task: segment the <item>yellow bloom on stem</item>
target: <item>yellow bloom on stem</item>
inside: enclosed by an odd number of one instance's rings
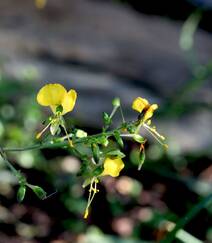
[[[46,85],[40,89],[37,95],[37,101],[40,105],[45,106],[50,106],[50,107],[55,115],[56,114],[56,110],[58,106],[62,106],[63,109],[62,110],[61,115],[63,115],[73,110],[77,98],[77,94],[75,90],[71,89],[71,90],[67,92],[67,90],[60,84],[48,84]]]
[[[119,176],[120,172],[124,167],[124,164],[121,158],[117,158],[113,159],[108,157],[109,158],[106,158],[103,165],[104,169],[101,175],[103,176],[108,175],[113,176],[111,177],[115,177]]]
[[[73,146],[72,142],[69,137],[69,135],[66,129],[64,120],[63,120],[62,116],[71,111],[72,111],[75,105],[77,97],[77,93],[76,91],[72,89],[68,91],[60,84],[48,84],[46,85],[40,89],[37,95],[37,101],[40,105],[45,106],[49,106],[54,114],[54,115],[53,119],[52,117],[49,123],[41,132],[37,134],[36,138],[39,139],[41,136],[47,129],[49,127],[52,134],[53,135],[55,135],[59,128],[59,126],[62,126],[67,136],[68,141],[70,146],[72,147]]]
[[[139,112],[139,113],[144,112],[143,122],[145,122],[150,119],[153,115],[154,111],[159,107],[157,106],[159,105],[155,104],[150,105],[148,101],[148,100],[145,99],[140,97],[138,97],[133,101],[132,105],[132,109],[133,109]]]
[[[132,109],[133,109],[139,112],[140,114],[148,105],[149,107],[149,103],[146,99],[139,97],[138,97],[133,101],[132,105]]]
[[[148,109],[146,111],[144,115],[144,119],[143,117],[144,122],[150,119],[153,115],[155,110],[158,109],[158,105],[157,104],[154,104],[150,105]]]
[[[124,164],[121,158],[116,158],[114,159],[107,157],[104,161],[103,167],[105,168],[100,176],[105,176],[109,175],[110,176],[115,177],[119,176],[120,172],[124,167]],[[84,214],[84,218],[85,220],[88,216],[89,212],[89,208],[93,200],[95,195],[99,190],[97,189],[97,185],[98,181],[97,177],[93,177],[91,180],[89,192],[89,196],[86,208]]]
[[[156,140],[166,148],[169,146],[161,141],[165,140],[165,137],[159,134],[156,129],[155,127],[151,127],[151,121],[150,119],[153,115],[155,110],[158,109],[158,105],[156,104],[149,104],[148,100],[145,99],[140,97],[138,97],[133,101],[132,105],[132,109],[133,109],[143,114],[143,118],[140,121],[139,126],[138,124],[136,131],[136,135],[140,130],[141,126],[142,126],[151,133]]]

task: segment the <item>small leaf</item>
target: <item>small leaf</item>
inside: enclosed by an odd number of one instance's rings
[[[114,151],[107,152],[107,156],[112,156],[120,158],[124,158],[125,156],[126,155],[119,150],[112,150]]]
[[[145,161],[145,153],[144,149],[140,152],[139,157],[139,161],[138,170],[141,170],[141,168]]]
[[[100,144],[101,144],[106,147],[108,147],[106,146],[110,143],[109,142],[106,136],[102,135],[104,136],[102,136],[95,140]]]
[[[17,192],[17,199],[20,204],[23,200],[25,196],[26,190],[26,186],[22,185],[24,186],[20,186]]]
[[[39,199],[44,200],[45,199],[47,194],[41,187],[32,185],[29,185],[29,186],[33,191]]]
[[[133,139],[137,142],[142,144],[145,143],[146,140],[141,136],[139,134],[135,134],[133,137]]]
[[[118,131],[114,131],[114,136],[117,142],[122,149],[124,146],[123,140],[122,139],[120,135],[120,132]]]
[[[109,125],[111,124],[111,119],[109,115],[105,112],[103,112],[103,118],[104,124],[108,126]]]
[[[84,161],[83,159],[80,167],[80,170],[77,174],[77,176],[81,176],[85,177],[90,176],[91,172],[90,163],[90,161],[84,159]]]
[[[104,169],[103,166],[99,166],[93,171],[92,175],[94,176],[98,176],[102,173]]]
[[[98,144],[93,143],[92,145],[91,143],[91,147],[94,159],[96,163],[98,163],[100,156],[100,152]]]

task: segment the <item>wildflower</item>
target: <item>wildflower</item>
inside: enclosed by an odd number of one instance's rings
[[[116,158],[114,159],[110,158],[106,158],[103,165],[104,169],[102,173],[102,176],[109,175],[113,177],[115,177],[119,176],[120,172],[124,167],[124,164],[121,158]]]
[[[153,115],[154,111],[159,107],[157,106],[159,105],[155,104],[150,105],[148,101],[146,99],[139,97],[138,97],[133,101],[132,108],[140,113],[144,112],[143,122],[145,122],[150,119]]]
[[[103,167],[104,169],[100,176],[105,176],[109,175],[110,176],[115,177],[119,176],[120,172],[124,167],[124,164],[121,158],[115,158],[113,159],[108,157],[104,160]],[[89,212],[89,208],[93,200],[96,193],[100,191],[97,188],[97,183],[99,182],[96,176],[91,179],[91,181],[89,191],[89,196],[87,204],[84,215],[85,220],[88,216]]]
[[[56,134],[59,128],[59,126],[62,126],[67,136],[70,145],[72,146],[72,143],[70,139],[66,129],[64,119],[61,117],[74,109],[75,103],[77,98],[77,94],[75,90],[71,89],[72,90],[68,91],[60,84],[48,84],[46,85],[40,89],[37,95],[37,101],[40,105],[45,106],[49,106],[51,109],[54,115],[50,118],[50,122],[49,123],[41,132],[37,134],[36,138],[38,139],[47,129],[50,125],[50,130],[53,136]]]
[[[76,101],[77,95],[76,91],[72,89],[71,90],[67,92],[67,90],[60,84],[48,84],[41,88],[37,95],[37,101],[40,105],[45,106],[50,106],[51,109],[54,114],[57,114],[58,110],[56,109],[60,107],[61,106],[62,107],[62,111],[58,111],[61,113],[60,115],[64,115],[69,112],[73,110]]]
[[[132,105],[132,109],[136,110],[137,111],[141,114],[143,114],[143,116],[137,128],[136,133],[138,133],[140,129],[141,126],[143,126],[146,130],[150,132],[153,137],[161,144],[166,148],[169,146],[161,141],[165,140],[165,137],[159,134],[157,131],[155,126],[151,127],[151,122],[150,117],[151,119],[153,115],[155,110],[158,109],[158,105],[156,104],[149,104],[148,100],[145,99],[140,97],[138,97],[133,101]]]

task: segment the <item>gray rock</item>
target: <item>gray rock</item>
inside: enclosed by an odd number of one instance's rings
[[[166,98],[174,95],[177,89],[186,83],[191,76],[190,70],[183,53],[180,49],[178,44],[182,23],[159,17],[141,15],[126,6],[116,4],[85,0],[50,0],[44,10],[37,10],[32,1],[26,0],[19,1],[11,0],[1,0],[0,5],[0,54],[3,72],[13,77],[22,79],[27,70],[33,67],[36,71],[35,80],[39,86],[45,82],[62,82],[68,87],[73,87],[79,91],[79,97],[75,113],[82,121],[99,126],[101,119],[101,112],[111,110],[111,99],[116,96],[120,96],[126,109],[127,118],[131,118],[135,114],[130,108],[133,98],[137,96],[144,96],[152,102],[156,102],[162,105],[166,100]],[[162,123],[169,127],[167,135],[181,134],[182,130],[185,137],[195,141],[195,145],[191,145],[190,140],[182,139],[189,142],[188,150],[197,148],[202,149],[205,144],[211,144],[211,139],[207,136],[201,136],[202,130],[195,133],[192,129],[185,129],[179,122],[166,120]],[[212,51],[211,34],[198,30],[195,36],[195,49],[198,54],[199,61],[203,64],[210,60]],[[199,91],[202,100],[211,102],[208,86]],[[187,124],[190,128],[200,125],[194,121],[191,114]],[[210,122],[211,117],[208,113],[200,117]],[[204,124],[206,130],[210,130],[210,123]],[[182,144],[180,139],[175,138],[178,144]],[[203,142],[198,143],[200,136]]]

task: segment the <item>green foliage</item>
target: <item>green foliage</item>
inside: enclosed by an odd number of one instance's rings
[[[47,194],[41,187],[34,185],[28,184],[28,186],[31,190],[32,188],[32,190],[36,195],[39,199],[44,200],[46,198]]]
[[[17,193],[17,201],[20,203],[23,201],[26,193],[26,186],[25,185],[21,185],[18,190]]]

